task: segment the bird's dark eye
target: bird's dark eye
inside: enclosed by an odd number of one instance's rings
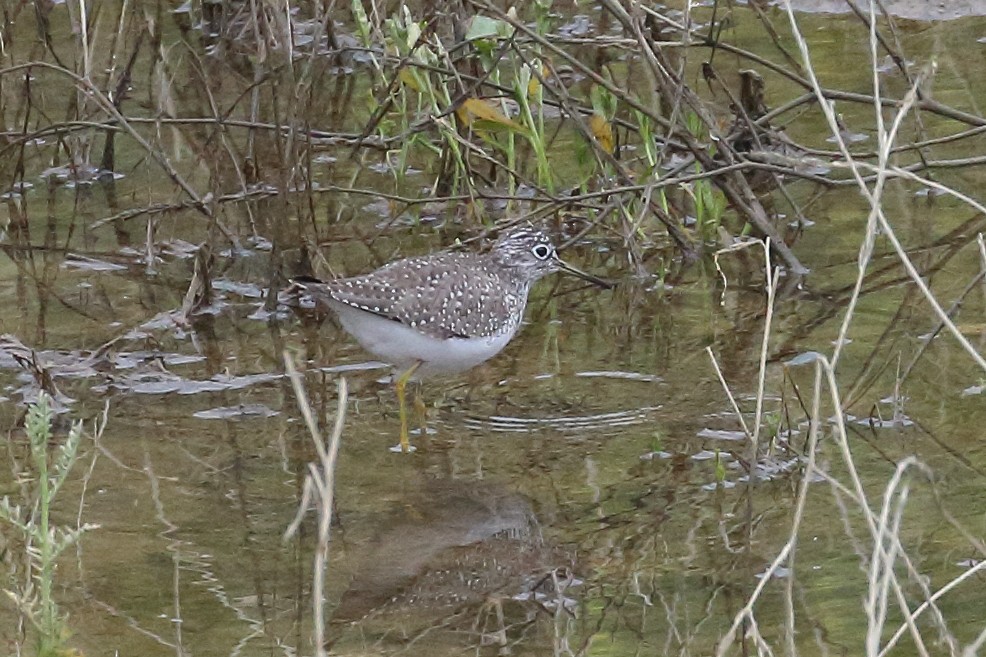
[[[551,254],[552,250],[550,246],[544,244],[540,244],[532,248],[532,253],[539,259],[544,260],[549,258]]]

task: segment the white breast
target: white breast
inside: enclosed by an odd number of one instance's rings
[[[335,311],[343,328],[354,337],[366,351],[399,369],[407,369],[420,360],[421,364],[414,377],[421,378],[437,374],[453,374],[467,370],[491,358],[502,350],[516,333],[521,322],[514,322],[502,332],[491,337],[471,338],[455,337],[444,339],[427,336],[413,328],[375,314],[354,308],[343,303],[332,301],[330,305]]]

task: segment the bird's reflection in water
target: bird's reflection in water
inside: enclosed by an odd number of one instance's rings
[[[361,640],[404,641],[427,634],[429,642],[468,644],[505,643],[513,628],[526,628],[535,622],[540,612],[573,611],[575,604],[566,591],[574,582],[572,556],[547,544],[527,498],[502,487],[471,481],[433,480],[403,501],[402,508],[373,541],[364,548],[351,584],[333,615],[333,643],[344,641],[354,628]]]

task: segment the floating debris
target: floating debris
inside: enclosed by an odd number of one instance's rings
[[[73,253],[67,253],[65,259],[61,266],[64,268],[70,268],[88,271],[98,272],[117,271],[125,271],[129,268],[124,265],[117,264]]]
[[[663,378],[659,376],[641,373],[622,371],[587,371],[585,372],[578,372],[574,375],[582,378],[606,378],[622,380],[630,380],[651,383],[663,382]]]
[[[736,441],[742,441],[746,439],[746,435],[744,431],[728,430],[718,430],[709,428],[705,428],[696,433],[697,437],[717,440]]]
[[[255,417],[272,417],[278,415],[279,413],[262,404],[248,404],[226,407],[219,407],[194,413],[192,416],[198,419],[223,419],[228,420]]]

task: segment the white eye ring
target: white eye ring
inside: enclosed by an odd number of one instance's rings
[[[532,248],[532,252],[537,258],[541,260],[545,260],[549,258],[552,252],[552,250],[550,246],[543,244],[539,244]]]

